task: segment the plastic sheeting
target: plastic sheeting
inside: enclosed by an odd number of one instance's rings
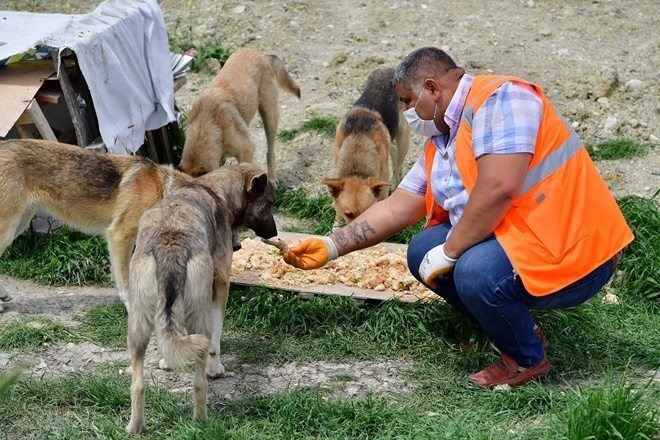
[[[83,15],[39,14],[16,12],[0,12],[0,60],[4,60],[42,45],[63,49],[67,47],[76,53],[81,71],[89,87],[97,116],[101,136],[109,152],[126,154],[135,152],[144,142],[145,130],[155,129],[175,120],[172,76],[167,34],[161,10],[155,0],[107,0],[91,13]]]

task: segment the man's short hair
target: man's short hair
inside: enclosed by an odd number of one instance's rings
[[[435,47],[422,47],[408,54],[398,66],[393,76],[392,81],[394,85],[401,82],[405,88],[409,89],[418,88],[424,79],[430,77],[440,77],[449,70],[458,67],[453,59],[444,51]]]

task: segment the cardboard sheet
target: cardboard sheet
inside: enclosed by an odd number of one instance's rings
[[[38,91],[45,79],[54,74],[54,67],[52,61],[30,61],[10,64],[0,69],[0,137],[6,136],[9,131],[27,107]]]
[[[430,300],[426,297],[422,299],[415,295],[399,292],[387,291],[377,291],[369,289],[362,289],[355,287],[351,287],[340,284],[328,285],[302,286],[280,285],[269,282],[264,282],[256,271],[246,271],[236,275],[232,274],[231,282],[238,285],[251,286],[260,286],[294,292],[310,294],[348,296],[357,299],[367,299],[385,301],[395,298],[400,301],[410,303],[422,300]],[[278,237],[285,239],[301,240],[311,236],[306,234],[281,232]],[[382,243],[382,245],[393,250],[406,249],[406,245],[391,243]]]

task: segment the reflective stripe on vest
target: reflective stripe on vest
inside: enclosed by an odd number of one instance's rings
[[[547,155],[540,163],[529,169],[520,191],[520,195],[523,195],[536,185],[566,164],[580,149],[583,145],[577,134],[571,130],[572,134],[566,141],[552,152]]]

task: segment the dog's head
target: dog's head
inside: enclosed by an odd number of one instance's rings
[[[277,235],[276,225],[273,217],[272,210],[275,197],[275,187],[269,180],[267,174],[255,165],[244,163],[236,165],[224,166],[199,177],[199,181],[212,188],[214,192],[225,199],[233,217],[233,228],[247,227],[251,229],[259,236],[263,238],[271,238]],[[233,241],[236,248],[237,236]]]
[[[246,204],[244,225],[250,228],[260,237],[265,238],[271,238],[277,236],[277,231],[275,221],[272,213],[272,209],[275,197],[275,189],[273,184],[269,180],[267,174],[259,170],[246,174],[245,186]]]
[[[333,205],[338,214],[348,223],[360,215],[376,202],[386,197],[389,183],[379,181],[369,178],[362,178],[354,176],[332,179],[330,178],[324,178],[321,182],[328,187],[330,193],[333,198]]]

